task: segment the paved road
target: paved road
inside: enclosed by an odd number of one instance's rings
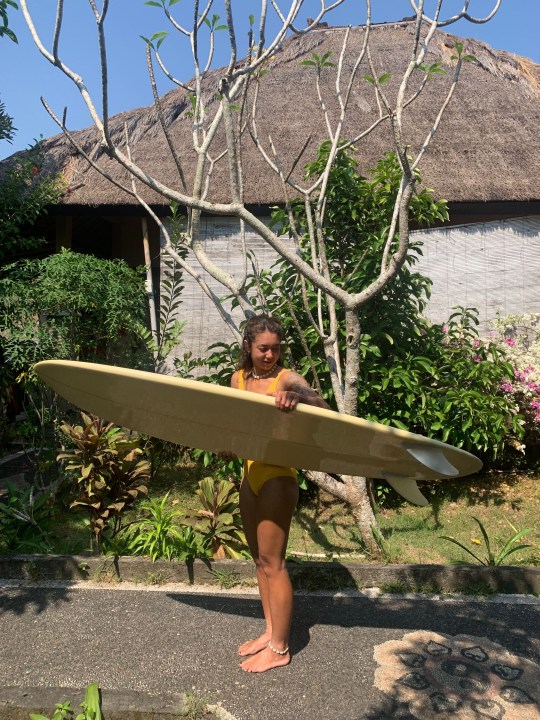
[[[38,587],[0,587],[0,688],[81,688],[92,680],[100,683],[106,701],[108,691],[127,690],[156,695],[194,690],[220,703],[237,720],[298,720],[320,718],[343,720],[376,720],[413,718],[403,704],[412,698],[416,718],[504,718],[510,706],[518,710],[519,720],[540,720],[540,600],[516,598],[510,603],[472,600],[353,595],[302,595],[297,597],[292,640],[293,661],[289,667],[258,675],[247,674],[238,667],[237,643],[258,633],[262,616],[256,594],[185,592],[181,588],[129,589]],[[441,671],[427,665],[446,657],[444,672],[460,682],[460,700],[445,691]],[[392,662],[383,653],[392,649],[402,665],[392,679]],[[464,715],[466,703],[476,701],[476,714]],[[377,650],[378,660],[374,658],[374,649],[389,641],[398,641]]]

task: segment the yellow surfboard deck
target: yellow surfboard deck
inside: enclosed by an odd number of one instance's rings
[[[405,431],[332,411],[301,404],[292,412],[286,413],[276,408],[272,397],[201,382],[119,367],[73,361],[51,360],[36,364],[35,369],[41,379],[60,395],[83,410],[127,428],[182,445],[214,452],[229,451],[240,457],[283,466],[384,479],[405,498],[416,504],[428,504],[416,485],[417,480],[434,480],[467,475],[481,470],[482,462],[469,453],[444,443]]]

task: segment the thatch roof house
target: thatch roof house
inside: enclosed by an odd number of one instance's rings
[[[421,167],[424,183],[450,202],[451,225],[425,233],[425,270],[435,283],[431,313],[438,319],[454,304],[477,305],[486,320],[499,308],[504,313],[540,310],[539,282],[540,260],[540,67],[525,58],[493,49],[477,40],[465,40],[465,50],[477,59],[465,65],[456,93]],[[142,262],[140,217],[144,214],[133,198],[106,180],[77,155],[62,134],[44,141],[49,168],[61,170],[70,189],[52,215],[51,241],[85,251]],[[340,55],[345,28],[320,28],[307,35],[289,39],[274,57],[269,71],[262,79],[258,116],[259,136],[274,139],[284,167],[291,168],[308,136],[312,137],[295,171],[299,176],[325,136],[325,127],[313,83],[313,70],[300,62],[330,51],[334,60]],[[178,177],[153,107],[135,109],[112,118],[112,135],[123,145],[124,127],[128,126],[134,161],[167,184],[178,187]],[[440,62],[448,72],[435,76],[424,94],[406,110],[406,136],[417,149],[429,130],[451,80],[456,38],[438,30],[430,46],[427,63]],[[266,218],[269,207],[283,201],[280,184],[246,132],[243,143],[245,201]],[[372,27],[371,50],[376,69],[400,78],[409,58],[414,25],[406,21]],[[193,168],[191,104],[185,90],[174,90],[162,98],[166,119],[189,178]],[[371,87],[362,77],[371,71],[362,68],[354,88],[344,137],[353,137],[374,120],[378,112]],[[210,215],[205,219],[208,244],[234,270],[235,221]],[[367,171],[391,146],[388,125],[382,125],[357,147],[360,170]],[[129,186],[128,175],[103,153],[93,128],[73,133],[86,152],[121,183]],[[207,308],[186,308],[196,342],[187,340],[196,352],[216,340],[216,328],[208,318]],[[209,200],[230,201],[226,158],[216,165],[210,182]],[[326,68],[321,75],[322,90],[331,112],[337,111],[334,96],[335,68]],[[350,68],[360,49],[365,29],[352,28],[345,66]],[[215,97],[220,71],[213,72],[204,82],[209,115],[218,103]],[[166,213],[166,204],[155,194],[140,185],[141,194],[160,212]],[[159,239],[155,227],[151,233],[157,273]],[[197,289],[186,289],[193,294],[183,307],[199,302]],[[387,92],[395,92],[398,80],[390,80]]]

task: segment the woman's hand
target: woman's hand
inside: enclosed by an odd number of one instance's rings
[[[285,412],[289,412],[292,410],[294,410],[300,401],[300,394],[294,391],[288,390],[280,390],[275,393],[275,405],[281,410]]]

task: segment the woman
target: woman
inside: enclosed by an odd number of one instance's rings
[[[240,665],[247,672],[263,672],[276,667],[287,665],[290,661],[288,642],[292,614],[293,598],[292,587],[285,563],[285,552],[292,518],[298,498],[298,488],[295,469],[246,460],[240,492],[240,507],[245,535],[256,566],[256,573],[266,626],[262,635],[241,645],[239,655],[246,658]],[[240,359],[240,369],[232,375],[231,387],[274,397],[276,407],[283,412],[293,411],[299,402],[329,409],[328,405],[308,384],[302,376],[281,366],[280,356],[284,338],[283,328],[277,320],[267,314],[251,317],[245,326]]]

